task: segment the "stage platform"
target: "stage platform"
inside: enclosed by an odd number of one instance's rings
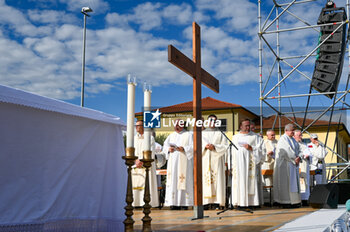
[[[308,207],[304,207],[293,209],[284,209],[276,207],[263,207],[253,211],[253,214],[235,210],[229,210],[219,215],[216,213],[220,211],[210,210],[206,210],[204,215],[210,217],[198,220],[192,220],[193,216],[193,210],[185,210],[153,209],[151,215],[152,219],[152,230],[155,231],[218,231],[250,231],[272,231],[288,225],[297,219],[306,216],[311,215],[319,210]],[[134,217],[135,222],[134,229],[140,231],[142,228],[142,222],[141,220],[144,215],[140,209],[136,209],[134,212]],[[291,224],[287,231],[295,231],[292,227],[296,224]],[[320,222],[314,221],[315,225],[320,224]],[[302,224],[297,223],[299,229]],[[345,208],[340,210],[345,213]],[[310,224],[307,225],[309,229]]]
[[[288,223],[276,230],[280,232],[285,231],[292,232],[290,231],[307,232],[330,231],[330,227],[337,219],[341,218],[345,219],[346,215],[346,205],[338,205],[338,209],[321,209],[311,213],[307,214],[296,219]]]

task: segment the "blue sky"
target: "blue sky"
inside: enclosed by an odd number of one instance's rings
[[[258,42],[257,29],[258,1],[238,0],[153,1],[99,0],[0,0],[0,84],[21,89],[45,96],[62,100],[79,105],[80,99],[83,15],[79,12],[83,6],[90,6],[94,11],[87,20],[86,75],[86,87],[85,106],[121,117],[126,121],[126,78],[128,74],[138,77],[138,84],[136,92],[136,112],[141,111],[143,100],[142,83],[146,82],[152,85],[152,106],[167,106],[192,100],[192,79],[167,61],[167,45],[172,44],[188,56],[192,58],[192,22],[196,21],[201,26],[202,44],[202,66],[220,81],[220,93],[216,94],[205,87],[202,88],[202,97],[210,96],[217,99],[245,106],[259,106]],[[311,29],[292,32],[280,33],[280,51],[282,56],[297,55],[305,55],[317,45],[318,32]],[[311,3],[293,6],[290,11],[315,26],[320,10],[327,1],[316,1]],[[283,94],[307,93],[311,82],[298,73],[294,73],[281,87]],[[273,54],[264,45],[263,76],[265,82],[274,60]],[[280,29],[304,25],[290,14],[280,18]],[[312,76],[315,58],[310,58],[300,69],[305,75]],[[311,98],[311,105],[328,106],[331,101],[323,96]],[[272,7],[272,1],[262,1],[262,19],[264,22]],[[306,98],[291,99],[293,106],[305,106]],[[340,89],[344,86],[348,63],[346,57]],[[265,37],[271,40],[271,45],[276,46],[275,35]],[[291,65],[296,65],[301,59],[287,60]],[[282,64],[284,75],[292,69]],[[345,6],[345,0],[335,1],[338,6]],[[288,100],[282,100],[282,106],[291,104]],[[270,79],[277,79],[276,70]],[[271,96],[277,96],[276,89]],[[276,28],[275,23],[270,30]],[[272,82],[266,88],[273,86]],[[276,101],[270,103],[278,105]]]

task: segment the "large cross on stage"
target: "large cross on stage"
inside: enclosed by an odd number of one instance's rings
[[[189,75],[193,77],[193,116],[196,120],[201,120],[202,116],[201,111],[201,85],[202,83],[217,93],[219,92],[219,81],[201,67],[201,54],[200,33],[200,29],[199,25],[195,22],[192,23],[193,31],[193,61],[187,57],[177,49],[171,45],[168,46],[168,61]],[[202,131],[200,127],[196,127],[196,122],[193,129],[194,133],[193,144],[194,142],[194,208],[195,218],[203,218],[202,189]]]

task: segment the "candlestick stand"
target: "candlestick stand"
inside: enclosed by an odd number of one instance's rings
[[[152,231],[151,227],[151,223],[152,219],[149,215],[151,212],[151,206],[149,203],[151,200],[150,196],[149,179],[149,170],[154,160],[151,155],[152,155],[152,151],[143,151],[143,159],[141,159],[141,162],[143,162],[143,165],[146,169],[145,189],[144,192],[144,204],[143,208],[144,217],[142,218],[143,224],[143,231]]]
[[[124,207],[125,211],[125,215],[128,217],[124,220],[125,230],[127,232],[131,232],[133,231],[133,227],[134,221],[132,217],[134,208],[132,205],[133,199],[132,180],[132,176],[131,171],[137,157],[133,154],[135,154],[135,148],[133,147],[127,147],[126,150],[126,156],[121,157],[125,160],[125,164],[126,164],[128,168],[127,173],[128,171],[128,180],[127,184],[126,201],[127,205]]]

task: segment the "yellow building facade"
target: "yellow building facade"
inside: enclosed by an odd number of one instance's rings
[[[327,149],[328,153],[325,159],[326,164],[337,163],[342,163],[346,162],[341,158],[334,153],[337,153],[347,161],[349,156],[348,151],[348,147],[350,143],[350,135],[347,129],[344,124],[340,124],[338,127],[338,123],[331,123],[327,138],[328,125],[329,123],[328,121],[318,120],[314,125],[307,129],[310,134],[318,134],[318,139],[322,144],[327,140],[326,146],[331,149]],[[271,128],[275,120],[275,116],[271,116],[263,120],[263,131],[264,139],[266,139],[266,131]],[[335,165],[331,171],[327,170],[327,176],[329,180],[331,177],[336,175],[342,169],[338,169]],[[284,130],[284,126],[289,123],[292,123],[288,119],[281,117],[281,132],[283,136]],[[303,133],[303,139],[306,143],[310,142],[310,137],[308,133]],[[348,179],[349,177],[346,171],[340,175],[339,179]],[[279,133],[279,128],[274,128],[276,135],[276,139],[278,140],[280,136]],[[298,125],[302,125],[303,118],[296,118]],[[307,119],[304,125],[309,125],[313,120]]]
[[[202,99],[202,116],[204,120],[208,118],[208,115],[215,114],[222,124],[220,128],[227,135],[229,139],[232,139],[233,135],[239,131],[239,122],[244,119],[250,119],[256,123],[256,133],[260,132],[260,120],[259,116],[240,105],[229,103],[208,97]],[[326,163],[343,163],[345,162],[331,151],[332,150],[341,155],[346,160],[348,160],[348,147],[350,143],[350,135],[344,124],[340,124],[338,130],[338,124],[334,122],[331,126],[328,134],[327,145],[331,150],[328,149],[328,153],[325,159]],[[174,131],[174,126],[172,123],[177,119],[182,119],[184,122],[192,120],[193,104],[191,101],[175,105],[159,108],[161,115],[161,128],[154,129],[157,136],[162,135],[166,137]],[[274,126],[274,128],[276,135],[276,139],[280,138],[279,132],[284,133],[284,126],[289,123],[292,123],[288,119],[281,117],[281,131],[277,126],[275,116],[271,116],[263,119],[263,125],[262,134],[266,140],[266,131]],[[328,121],[319,120],[312,126],[308,130],[308,132],[317,134],[320,142],[324,143],[326,141],[328,126]],[[327,173],[328,179],[338,173],[338,171],[335,166],[333,171]],[[303,138],[305,142],[309,142],[309,134],[304,133]],[[142,119],[144,113],[140,112],[135,115],[137,119]],[[340,179],[347,179],[348,175],[346,171],[340,176]],[[296,118],[297,122],[300,126],[302,123],[302,118]],[[305,125],[310,124],[312,120],[307,119]],[[189,126],[187,130],[191,131],[193,127]]]
[[[221,122],[221,126],[220,129],[231,139],[234,134],[239,130],[239,124],[240,120],[248,118],[248,119],[256,121],[258,118],[258,116],[240,105],[229,103],[214,99],[210,97],[202,98],[202,116],[204,120],[210,115],[214,113]],[[165,134],[169,134],[174,131],[172,123],[177,119],[181,119],[185,122],[189,120],[190,121],[193,119],[192,110],[193,112],[192,101],[187,102],[175,105],[161,108],[158,110],[162,113],[161,116],[161,128],[156,128],[155,131],[157,135]],[[142,119],[143,117],[142,112],[138,112],[140,113],[136,113],[136,119]],[[186,130],[193,130],[192,126],[188,126]]]

